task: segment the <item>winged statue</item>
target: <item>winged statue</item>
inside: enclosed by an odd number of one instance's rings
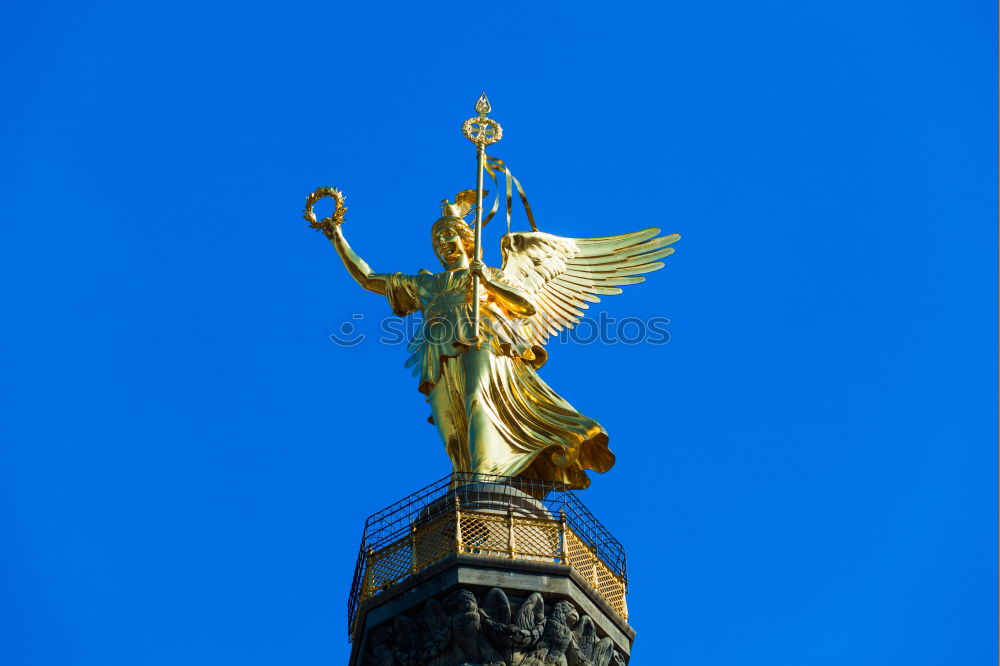
[[[502,267],[493,269],[476,259],[473,230],[465,219],[475,202],[476,190],[459,192],[454,203],[442,202],[442,214],[431,228],[432,247],[443,268],[440,272],[421,271],[416,274],[376,272],[350,247],[342,231],[343,212],[316,225],[332,243],[353,279],[363,288],[384,296],[397,316],[421,312],[422,320],[409,348],[412,353],[407,364],[419,378],[418,389],[430,404],[431,422],[437,427],[454,472],[529,478],[550,481],[565,489],[583,489],[589,485],[587,471],[606,472],[615,462],[606,431],[593,419],[580,413],[538,375],[548,356],[544,346],[549,338],[578,324],[587,308],[604,296],[621,293],[621,287],[642,282],[645,275],[664,266],[659,260],[671,254],[679,235],[663,235],[655,228],[611,237],[575,239],[538,231],[507,233],[501,240]],[[473,280],[480,283],[478,316],[473,316]]]

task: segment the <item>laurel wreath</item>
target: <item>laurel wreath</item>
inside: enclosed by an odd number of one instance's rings
[[[499,123],[490,118],[473,117],[468,119],[463,123],[462,130],[463,135],[470,141],[477,145],[490,145],[499,141],[502,137],[502,128]],[[485,126],[491,127],[495,134],[491,137],[484,132]],[[475,123],[482,127],[478,132],[473,132],[472,127]]]
[[[307,196],[304,212],[304,219],[309,222],[309,227],[321,231],[329,237],[333,231],[333,225],[342,225],[344,215],[347,209],[344,205],[345,198],[341,190],[331,187],[320,187]],[[322,199],[330,197],[335,201],[335,209],[332,215],[318,221],[314,212],[314,205]]]

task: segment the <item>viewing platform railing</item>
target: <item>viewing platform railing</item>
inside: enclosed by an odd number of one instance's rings
[[[627,576],[624,549],[572,492],[558,489],[554,483],[520,478],[465,474],[452,474],[397,502],[367,519],[348,605],[348,630],[352,633],[360,604],[382,593],[449,555],[457,554],[566,564],[574,569],[620,615],[627,620],[626,592]]]

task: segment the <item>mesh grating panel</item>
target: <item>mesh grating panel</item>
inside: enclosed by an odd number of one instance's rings
[[[515,550],[519,558],[540,561],[561,561],[561,530],[560,523],[553,521],[544,521],[515,518]]]
[[[456,544],[456,537],[454,520],[453,516],[446,516],[414,530],[412,538],[414,551],[413,566],[414,572],[431,564],[445,556],[455,552]]]
[[[409,543],[405,541],[400,541],[370,555],[368,559],[367,587],[366,595],[371,596],[386,589],[408,575],[411,570],[412,558]]]
[[[471,554],[493,556],[509,556],[509,550],[508,546],[510,533],[507,519],[493,515],[474,512],[463,512],[461,514],[461,539],[462,547],[461,552]]]
[[[571,529],[566,529],[566,555],[567,563],[581,573],[586,580],[596,587],[596,582],[593,569],[595,558],[590,550]]]

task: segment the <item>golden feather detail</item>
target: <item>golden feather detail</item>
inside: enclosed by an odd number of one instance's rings
[[[676,234],[660,236],[660,230],[655,228],[628,234],[603,238],[579,239],[561,237],[541,232],[518,232],[508,234],[501,239],[501,251],[504,259],[501,271],[504,281],[523,289],[535,306],[536,314],[520,322],[519,329],[522,335],[533,344],[544,345],[546,340],[559,331],[575,326],[591,303],[599,302],[599,296],[622,293],[620,287],[642,282],[646,274],[664,267],[659,260],[673,253],[673,248],[667,247],[681,238]]]

